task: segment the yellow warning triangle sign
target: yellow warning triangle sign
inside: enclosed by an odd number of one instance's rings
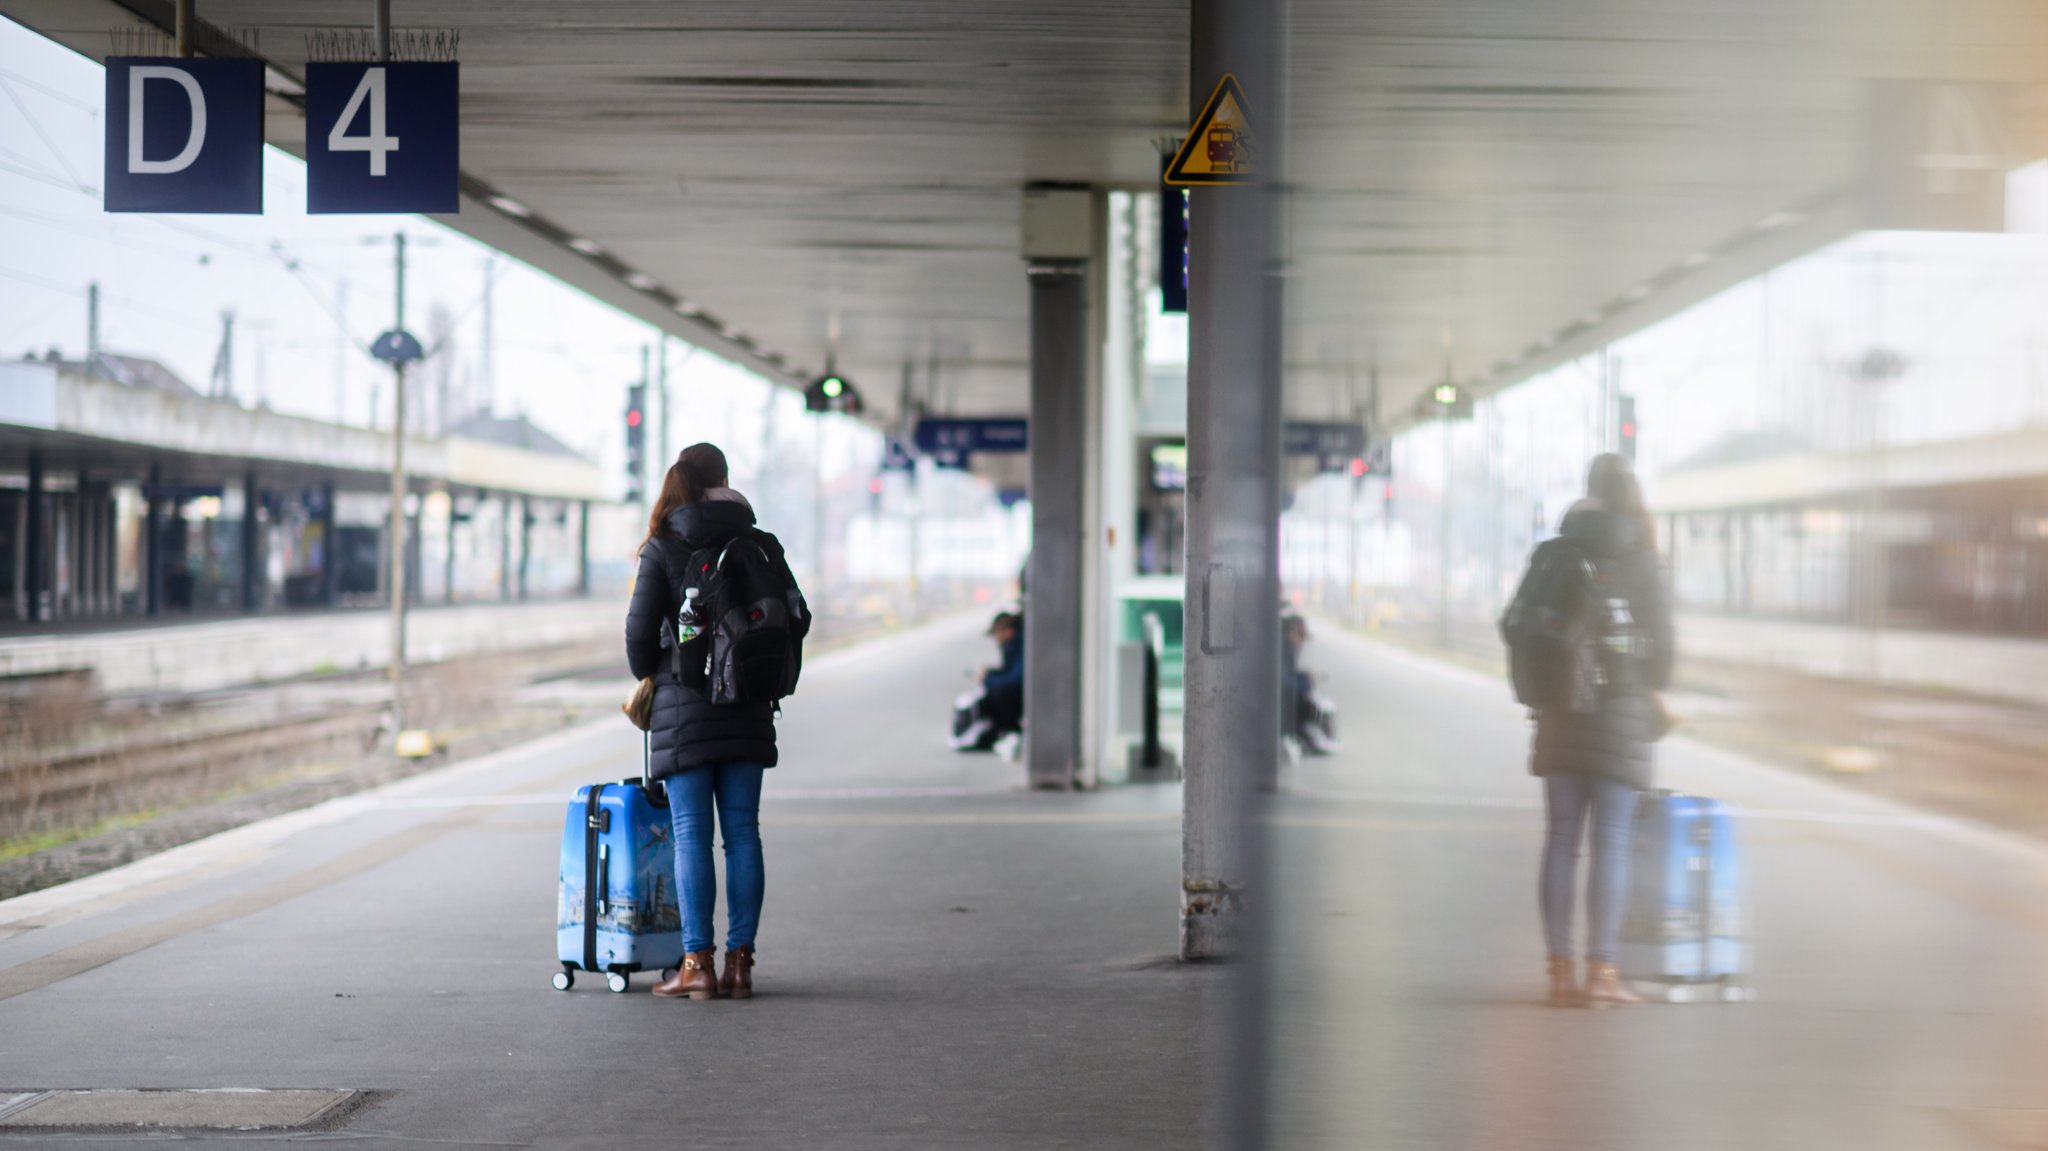
[[[1183,186],[1211,186],[1249,183],[1256,177],[1257,143],[1248,117],[1244,92],[1233,74],[1226,73],[1216,86],[1164,176],[1165,184]]]

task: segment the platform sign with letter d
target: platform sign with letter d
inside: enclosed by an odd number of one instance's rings
[[[111,57],[106,60],[105,211],[132,212],[260,214],[262,210],[263,65],[255,60],[164,57]]]
[[[458,211],[459,64],[408,62],[404,63],[310,63],[306,70],[308,208],[309,213],[448,213]]]

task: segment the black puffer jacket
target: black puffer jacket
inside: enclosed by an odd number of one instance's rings
[[[626,621],[626,650],[631,672],[636,678],[657,677],[650,735],[650,775],[659,779],[711,763],[735,761],[774,766],[777,760],[774,704],[714,706],[704,694],[679,680],[675,673],[673,626],[687,586],[698,582],[687,578],[688,557],[700,549],[718,546],[744,532],[754,532],[792,589],[796,586],[775,536],[755,529],[752,508],[735,495],[682,505],[667,517],[669,532],[655,537],[643,548]],[[809,624],[808,614],[795,623],[799,640]]]
[[[1628,598],[1631,613],[1649,649],[1635,682],[1608,688],[1594,712],[1546,711],[1538,713],[1531,762],[1533,775],[1584,774],[1615,780],[1642,789],[1651,787],[1653,771],[1652,748],[1657,706],[1650,693],[1668,686],[1675,654],[1673,625],[1663,573],[1651,541],[1645,540],[1640,522],[1583,500],[1566,515],[1560,534],[1578,542],[1609,577],[1620,584]]]

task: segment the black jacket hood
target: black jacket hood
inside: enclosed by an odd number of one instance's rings
[[[745,501],[706,499],[682,505],[671,511],[665,521],[670,531],[692,548],[710,546],[752,527],[757,520],[750,506]]]
[[[1640,551],[1647,546],[1640,523],[1634,518],[1611,511],[1595,500],[1585,499],[1575,504],[1567,513],[1560,528],[1560,535],[1575,541],[1597,557],[1610,558],[1623,556]]]

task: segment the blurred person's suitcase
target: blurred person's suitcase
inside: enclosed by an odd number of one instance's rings
[[[612,992],[626,992],[633,972],[658,971],[668,979],[683,956],[671,819],[664,788],[647,781],[645,759],[640,779],[592,784],[579,788],[568,807],[561,843],[557,927],[560,970],[553,976],[553,987],[565,991],[573,986],[576,971],[603,973]]]
[[[1720,800],[1655,789],[1638,796],[1633,831],[1629,894],[1621,933],[1619,967],[1621,976],[1670,1002],[1750,1000],[1754,991],[1746,984],[1750,962],[1745,856],[1736,834],[1734,816]]]

